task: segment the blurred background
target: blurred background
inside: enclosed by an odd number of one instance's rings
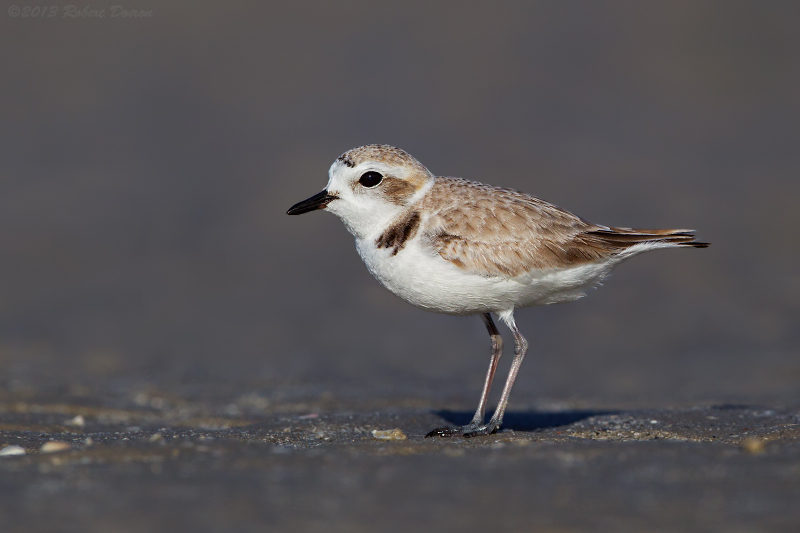
[[[54,17],[32,17],[32,6],[20,0],[0,6],[0,117],[0,387],[8,394],[94,395],[129,398],[149,389],[232,398],[252,392],[277,401],[316,397],[348,405],[476,406],[489,355],[489,339],[479,317],[458,318],[419,311],[390,294],[369,275],[341,222],[324,212],[288,218],[285,209],[323,189],[332,160],[352,146],[385,142],[405,149],[438,175],[457,176],[530,192],[597,223],[634,227],[694,228],[712,248],[655,252],[623,264],[603,287],[577,303],[518,311],[517,323],[532,345],[512,396],[511,409],[557,405],[674,405],[688,402],[781,403],[796,401],[800,388],[800,231],[800,36],[800,4],[793,2],[228,2],[93,0],[85,5],[105,17],[68,17],[61,3]],[[112,5],[148,12],[138,17],[112,16]],[[509,331],[501,329],[508,342],[502,380],[511,358]]]

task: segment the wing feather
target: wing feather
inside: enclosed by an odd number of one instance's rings
[[[696,242],[690,230],[637,230],[596,225],[543,200],[514,190],[494,187],[457,178],[443,178],[439,177],[424,201],[423,210],[427,215],[422,227],[422,234],[426,243],[433,251],[459,268],[488,277],[515,277],[533,270],[558,269],[605,259],[643,242],[655,242],[667,245],[681,245],[704,246]]]

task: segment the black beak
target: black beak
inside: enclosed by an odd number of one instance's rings
[[[336,195],[329,194],[327,190],[323,190],[323,191],[311,197],[292,206],[287,212],[288,215],[297,215],[324,208],[332,201],[338,198]]]

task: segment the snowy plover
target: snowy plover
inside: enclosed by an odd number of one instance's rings
[[[558,207],[521,192],[451,177],[435,177],[427,168],[403,150],[385,145],[367,145],[346,152],[330,166],[328,186],[320,193],[291,207],[286,214],[296,215],[323,208],[338,216],[355,238],[357,250],[372,274],[389,290],[410,303],[428,310],[456,315],[481,315],[491,337],[492,353],[480,401],[472,421],[467,426],[436,428],[427,436],[470,436],[492,434],[500,428],[513,383],[529,345],[518,329],[512,313],[518,308],[570,301],[583,297],[588,289],[596,286],[622,261],[641,252],[668,247],[707,247],[706,243],[696,242],[690,229],[647,230],[611,227],[593,224]],[[484,424],[486,403],[502,348],[502,339],[490,315],[494,313],[514,332],[515,356],[499,404],[489,422]]]

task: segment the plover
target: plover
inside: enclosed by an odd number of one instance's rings
[[[286,214],[294,216],[322,208],[338,216],[355,238],[357,251],[374,277],[397,296],[422,309],[455,315],[481,315],[491,338],[491,358],[477,410],[467,426],[435,428],[428,436],[474,436],[494,433],[500,428],[512,387],[529,345],[513,320],[515,309],[577,300],[599,284],[619,262],[642,252],[669,247],[707,247],[707,243],[696,242],[692,230],[678,229],[653,230],[621,228],[593,224],[554,205],[524,193],[453,177],[437,177],[405,151],[388,145],[367,145],[347,151],[331,164],[327,187],[321,192],[291,207]],[[512,331],[515,342],[515,355],[498,406],[488,423],[484,423],[486,404],[503,344],[491,314],[496,314]]]

